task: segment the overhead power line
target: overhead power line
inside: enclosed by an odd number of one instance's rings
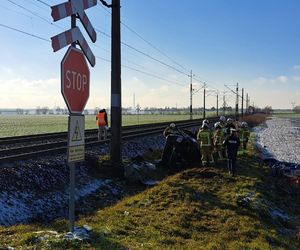
[[[16,6],[17,6],[22,9],[28,12],[44,21],[60,29],[64,30],[65,28],[53,23],[54,22],[51,22],[47,19],[30,10],[22,5],[19,4],[11,0],[7,0],[7,1]]]
[[[138,49],[134,46],[124,42],[121,42],[122,45],[144,56],[149,58],[154,61],[175,71],[185,76],[190,77],[190,75],[185,72],[185,68],[180,64],[167,55],[167,54],[155,46],[150,42],[144,38],[137,32],[126,24],[121,22],[121,24],[154,49],[167,58],[175,64],[184,70],[182,70],[168,63],[153,56],[148,53]],[[32,11],[20,4],[19,4],[12,0],[6,0],[16,6],[28,12],[32,15],[46,22],[51,25],[53,25],[61,29],[66,29],[62,27],[53,23],[42,16]],[[125,65],[121,66],[156,78],[167,82],[174,83],[181,86],[185,86],[184,85],[174,81],[169,80],[163,77],[135,68]],[[50,40],[28,32],[3,24],[0,24],[1,26],[36,38],[45,41],[50,42]],[[207,85],[212,88],[217,89],[208,81],[201,80],[194,77],[194,80]],[[105,32],[99,29],[95,28],[96,31],[110,39],[112,37]],[[51,8],[51,5],[46,2],[42,0],[35,0],[43,5]],[[108,10],[101,5],[102,8],[110,14],[112,14]],[[139,67],[144,67],[135,63],[134,64]],[[103,61],[104,58],[97,57]],[[130,62],[129,60],[126,61]]]
[[[164,52],[158,48],[150,42],[147,40],[136,31],[123,22],[121,22],[121,26],[122,25],[130,31],[147,44],[155,50],[157,51],[178,66],[187,71],[187,69],[179,63],[169,56]],[[106,8],[101,5],[102,8],[109,14],[111,14],[111,12]]]
[[[143,74],[146,75],[153,77],[160,80],[164,80],[163,81],[178,85],[184,87],[187,85],[184,85],[178,82],[170,80],[160,76],[156,75],[157,74],[147,72],[130,66],[122,64],[121,66],[124,68],[126,68]],[[111,60],[98,56],[95,57],[106,62],[111,63]]]
[[[181,70],[178,69],[158,59],[140,50],[139,50],[132,46],[124,42],[121,42],[123,45],[143,55],[157,62],[158,62],[163,65],[170,68],[170,69],[174,69],[173,70],[186,76],[190,76],[189,75]]]
[[[45,5],[46,6],[50,7],[52,6],[47,3],[41,0],[35,0]]]
[[[136,48],[135,47],[124,42],[121,42],[121,44],[147,57],[173,70],[178,72],[178,73],[182,74],[186,76],[190,76],[189,75],[181,70],[176,68],[171,65],[156,58]],[[100,30],[101,29],[95,28],[95,30],[109,38],[111,38],[111,36],[105,32]]]
[[[16,31],[20,33],[22,33],[29,36],[45,41],[49,42],[51,41],[47,39],[34,34],[29,33],[18,29],[13,27],[8,26],[4,24],[1,24],[0,22],[0,26],[8,29]]]
[[[177,62],[169,56],[166,53],[159,49],[151,43],[144,38],[134,30],[124,23],[122,21],[121,24],[133,33],[143,41],[146,43],[161,54],[167,58],[171,61],[178,66],[180,66],[182,69],[187,70],[186,68]]]
[[[162,80],[166,82],[172,83],[175,84],[182,86],[184,86],[184,85],[177,82],[173,81],[170,80],[156,75],[133,67],[125,65],[122,65],[122,67],[127,68],[131,70],[133,70],[149,76]],[[0,26],[17,32],[33,37],[37,39],[45,41],[50,43],[51,41],[47,39],[34,34],[29,33],[12,27],[8,26],[4,24],[0,23]],[[96,56],[96,58],[97,58],[110,63],[111,61],[108,59],[102,57]]]

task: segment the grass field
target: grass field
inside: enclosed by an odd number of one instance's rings
[[[68,116],[60,115],[0,115],[0,137],[6,137],[24,135],[59,132],[67,131]],[[126,115],[122,115],[122,122],[123,126],[130,125],[163,122],[170,121],[185,120],[189,119],[189,115]],[[86,129],[90,129],[97,128],[94,114],[85,116],[86,122]],[[193,119],[200,118],[202,117],[199,115],[194,115]]]
[[[296,230],[299,225],[299,209],[300,203],[299,188],[288,185],[284,180],[272,177],[269,168],[260,166],[252,148],[248,155],[239,156],[237,177],[233,178],[228,175],[225,163],[218,164],[215,168],[204,168],[194,167],[178,173],[174,173],[167,176],[163,171],[161,176],[165,176],[161,182],[152,188],[136,190],[135,194],[129,194],[122,200],[113,205],[102,209],[100,200],[101,194],[95,196],[89,201],[92,211],[87,215],[83,215],[75,224],[80,225],[89,225],[93,229],[90,241],[70,241],[55,237],[45,231],[49,240],[40,240],[37,231],[46,230],[56,230],[61,233],[67,232],[67,221],[57,221],[47,225],[35,224],[6,227],[0,227],[0,241],[3,247],[11,246],[17,249],[181,249],[225,250],[256,249],[300,250],[300,232]],[[285,221],[278,213],[288,214],[290,219]],[[252,197],[247,204],[242,198],[250,194]]]
[[[300,113],[288,112],[283,113],[285,112],[281,113],[273,113],[272,116],[284,118],[297,118],[299,117],[300,119]]]

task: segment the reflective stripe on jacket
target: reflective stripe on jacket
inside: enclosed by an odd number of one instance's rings
[[[199,142],[200,140],[200,146],[210,146],[212,145],[211,138],[211,132],[208,130],[201,130],[198,132],[197,139]]]
[[[223,145],[223,141],[225,136],[224,135],[224,131],[223,133],[222,129],[219,129],[215,131],[214,136],[214,145],[217,146],[221,146]]]
[[[247,128],[241,128],[239,131],[239,137],[241,142],[247,141],[250,134],[250,133]]]

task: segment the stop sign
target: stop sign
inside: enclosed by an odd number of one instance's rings
[[[89,96],[90,74],[88,66],[84,55],[82,51],[73,47],[69,47],[61,63],[61,91],[70,113],[82,113],[88,100]]]

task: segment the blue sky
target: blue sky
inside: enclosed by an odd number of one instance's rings
[[[300,1],[294,0],[165,0],[121,0],[122,41],[127,44],[177,69],[177,71],[149,58],[126,46],[122,46],[122,103],[123,107],[133,106],[133,93],[139,106],[170,106],[187,107],[189,103],[189,79],[188,75],[191,69],[195,75],[194,88],[198,90],[203,84],[197,80],[205,81],[210,89],[217,89],[221,92],[225,89],[223,84],[232,85],[238,82],[250,96],[257,106],[271,105],[275,108],[291,108],[293,100],[300,106],[300,36],[299,32],[300,22],[299,14],[300,8]],[[60,91],[60,63],[67,48],[55,53],[52,50],[50,42],[37,39],[0,26],[0,33],[2,46],[0,68],[0,108],[14,108],[18,107],[31,108],[38,106],[65,106]],[[70,17],[52,24],[51,11],[47,4],[52,5],[64,2],[59,0],[1,0],[0,5],[0,23],[47,39],[70,28]],[[91,75],[91,94],[86,108],[110,107],[110,63],[99,58],[110,60],[110,38],[103,34],[110,34],[110,9],[106,10],[100,4],[86,11],[93,25],[100,31],[95,45],[90,42],[87,33],[83,32],[97,58],[96,66],[90,69]],[[193,96],[193,104],[197,107],[202,106],[202,92],[200,91]],[[226,92],[227,105],[234,106],[234,96]],[[208,107],[215,106],[215,96],[207,97]],[[127,27],[133,30],[157,48],[159,52],[131,31]],[[129,67],[166,79],[162,80],[128,68]]]

